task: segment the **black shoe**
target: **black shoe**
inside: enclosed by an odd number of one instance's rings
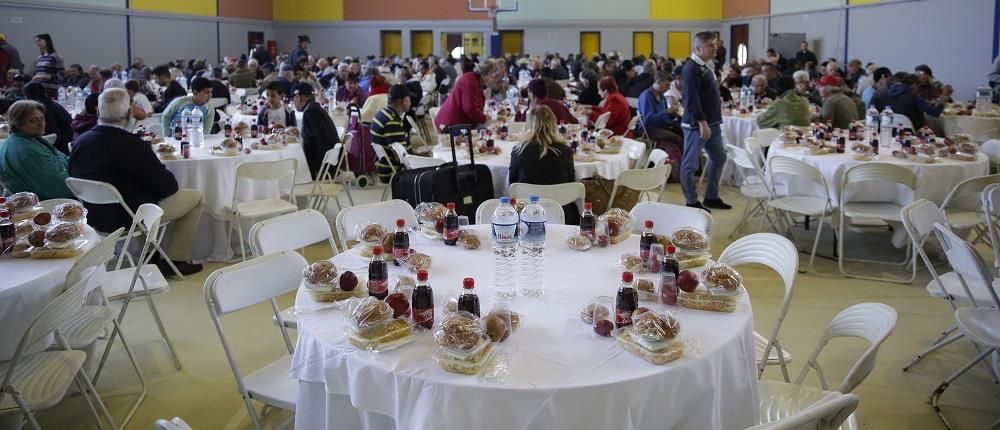
[[[732,206],[725,203],[720,199],[704,199],[703,204],[707,207],[716,209],[720,209],[727,210],[732,209]]]
[[[700,203],[701,202],[697,202],[693,203],[689,203],[685,206],[689,207],[703,210],[707,212],[711,213],[711,211]]]
[[[171,261],[177,269],[183,276],[187,276],[198,273],[203,270],[203,266],[200,264],[196,264],[179,261]],[[156,258],[153,262],[159,269],[162,274],[166,277],[175,277],[176,273],[165,260]]]

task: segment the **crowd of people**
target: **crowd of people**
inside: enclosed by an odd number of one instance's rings
[[[257,116],[258,123],[300,127],[309,171],[315,176],[326,152],[340,139],[325,105],[335,102],[352,106],[359,112],[360,123],[351,125],[356,138],[387,146],[400,142],[410,153],[425,154],[426,148],[411,146],[411,118],[422,121],[429,106],[440,105],[433,124],[439,129],[453,124],[487,124],[486,104],[521,103],[516,120],[526,122],[527,130],[511,154],[509,181],[548,184],[576,181],[570,148],[557,131],[559,123],[593,122],[606,113],[606,128],[618,135],[644,136],[673,156],[688,206],[709,209],[730,209],[718,196],[719,177],[726,158],[721,132],[722,112],[746,88],[770,108],[758,118],[760,127],[776,128],[824,121],[841,128],[865,115],[868,107],[889,108],[909,118],[917,129],[925,124],[924,116],[939,116],[953,89],[936,80],[929,66],[918,65],[911,74],[852,59],[843,66],[834,59],[819,62],[805,41],[793,59],[774,52],[742,66],[726,55],[714,32],[700,32],[694,38],[694,51],[689,58],[675,59],[656,55],[625,58],[615,53],[592,56],[550,53],[543,56],[507,54],[498,58],[417,56],[405,59],[397,57],[321,57],[310,52],[311,39],[303,34],[289,54],[274,56],[259,44],[246,54],[224,58],[218,66],[201,59],[180,59],[151,67],[138,57],[127,67],[116,64],[106,68],[73,64],[66,68],[49,34],[35,37],[39,54],[29,75],[18,51],[0,36],[0,86],[10,106],[6,117],[13,129],[5,145],[0,146],[0,176],[10,191],[30,189],[44,198],[72,197],[62,180],[69,175],[112,182],[133,207],[149,202],[162,202],[170,207],[165,218],[177,221],[168,254],[189,272],[200,268],[186,262],[191,240],[201,209],[198,191],[178,189],[176,181],[147,147],[136,145],[127,130],[154,113],[163,113],[163,130],[171,130],[183,111],[202,110],[206,132],[220,129],[208,101],[216,97],[231,101],[231,88],[257,89],[268,101]],[[104,230],[128,224],[120,209],[92,208]],[[85,95],[81,110],[74,117],[56,100],[63,87]],[[404,167],[395,152],[390,150],[374,167],[384,177]],[[693,178],[701,167],[701,151],[708,153],[707,188],[699,200]],[[568,109],[567,92],[576,95],[575,112]],[[633,115],[641,117],[636,131],[627,129]],[[49,134],[56,135],[53,143],[41,138]],[[303,114],[299,124],[292,106]]]

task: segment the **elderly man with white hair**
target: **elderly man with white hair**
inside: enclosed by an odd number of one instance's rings
[[[162,222],[172,221],[173,229],[164,249],[171,260],[183,275],[198,273],[202,268],[201,264],[189,264],[191,246],[202,212],[202,193],[192,189],[180,189],[174,176],[160,161],[149,145],[127,130],[131,102],[127,90],[115,88],[104,91],[100,96],[98,104],[99,122],[97,126],[80,136],[74,143],[69,161],[69,176],[110,183],[119,191],[127,205],[134,211],[142,204],[154,202],[164,210]],[[124,209],[117,204],[105,205],[85,204],[89,212],[88,221],[97,231],[108,232],[131,225],[132,220]],[[173,274],[166,262],[157,255],[153,260],[167,277]]]
[[[822,105],[822,99],[819,95],[818,91],[812,84],[809,73],[804,70],[800,70],[793,73],[792,77],[795,85],[795,90],[798,95],[807,98],[810,103],[818,105]]]

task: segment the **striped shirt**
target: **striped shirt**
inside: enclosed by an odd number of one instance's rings
[[[371,124],[371,130],[372,142],[380,145],[387,146],[395,142],[401,143],[409,149],[406,129],[402,118],[391,106],[387,106],[376,113]]]
[[[56,98],[60,84],[64,79],[65,70],[63,61],[57,52],[51,52],[53,53],[40,55],[36,61],[34,75],[34,79],[43,85],[49,98]]]

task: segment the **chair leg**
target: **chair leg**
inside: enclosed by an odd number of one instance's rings
[[[820,216],[817,221],[819,225],[818,225],[816,233],[810,255],[810,259],[807,267],[805,271],[801,271],[804,273],[812,268],[816,253],[818,248],[818,244],[821,236],[824,223],[824,216]]]
[[[142,283],[146,293],[146,301],[162,339],[164,342],[176,369],[180,370],[181,366],[172,342],[167,333],[161,319],[152,296],[145,283]]]
[[[251,421],[253,425],[256,430],[260,430],[261,427],[257,413],[252,401],[248,395],[244,395],[244,401]]]
[[[950,337],[951,334],[958,330],[957,326],[952,326],[951,328],[941,333],[941,335],[936,340],[923,350],[916,355],[907,365],[902,368],[902,371],[907,372],[930,353],[946,346],[964,337],[964,334],[960,333]]]
[[[11,395],[14,400],[31,425],[34,430],[41,430],[41,428],[35,417],[33,412],[21,396],[20,393],[11,387],[7,387],[4,391]]]
[[[126,428],[131,420],[135,415],[146,397],[148,393],[148,390],[144,376],[129,345],[117,320],[112,320],[113,324],[114,324],[123,345],[125,351],[139,380],[141,389],[139,397],[122,422],[121,427]]]
[[[232,248],[231,244],[231,240],[233,229],[235,228],[233,224],[234,220],[230,218],[229,225],[227,231],[227,238],[226,245],[227,253],[226,258],[229,259],[228,253]],[[235,213],[231,215],[234,219],[237,215]]]
[[[245,263],[246,259],[245,246],[243,236],[244,238],[244,233],[242,229],[241,216],[237,215],[236,217],[237,229],[239,235],[239,239],[241,255],[241,258]]]
[[[780,345],[780,343],[776,338],[774,342],[778,358],[783,377],[786,383],[790,383],[790,377],[787,368],[787,364],[784,358],[784,352]]]
[[[956,380],[980,361],[994,352],[997,348],[988,348],[971,360],[958,370],[943,381],[930,397],[929,400],[936,413],[946,428],[951,429],[953,428],[944,415],[939,405],[939,401],[945,390]]]
[[[82,380],[81,392],[85,397],[93,396],[93,402],[96,403],[97,410],[94,410],[94,406],[90,405],[93,413],[97,421],[100,428],[104,428],[100,420],[97,415],[99,410],[100,414],[106,419],[111,426],[112,429],[116,429],[113,419],[102,400],[100,398],[96,389],[82,368],[78,372],[77,378],[78,382]],[[88,404],[91,402],[88,399]]]

